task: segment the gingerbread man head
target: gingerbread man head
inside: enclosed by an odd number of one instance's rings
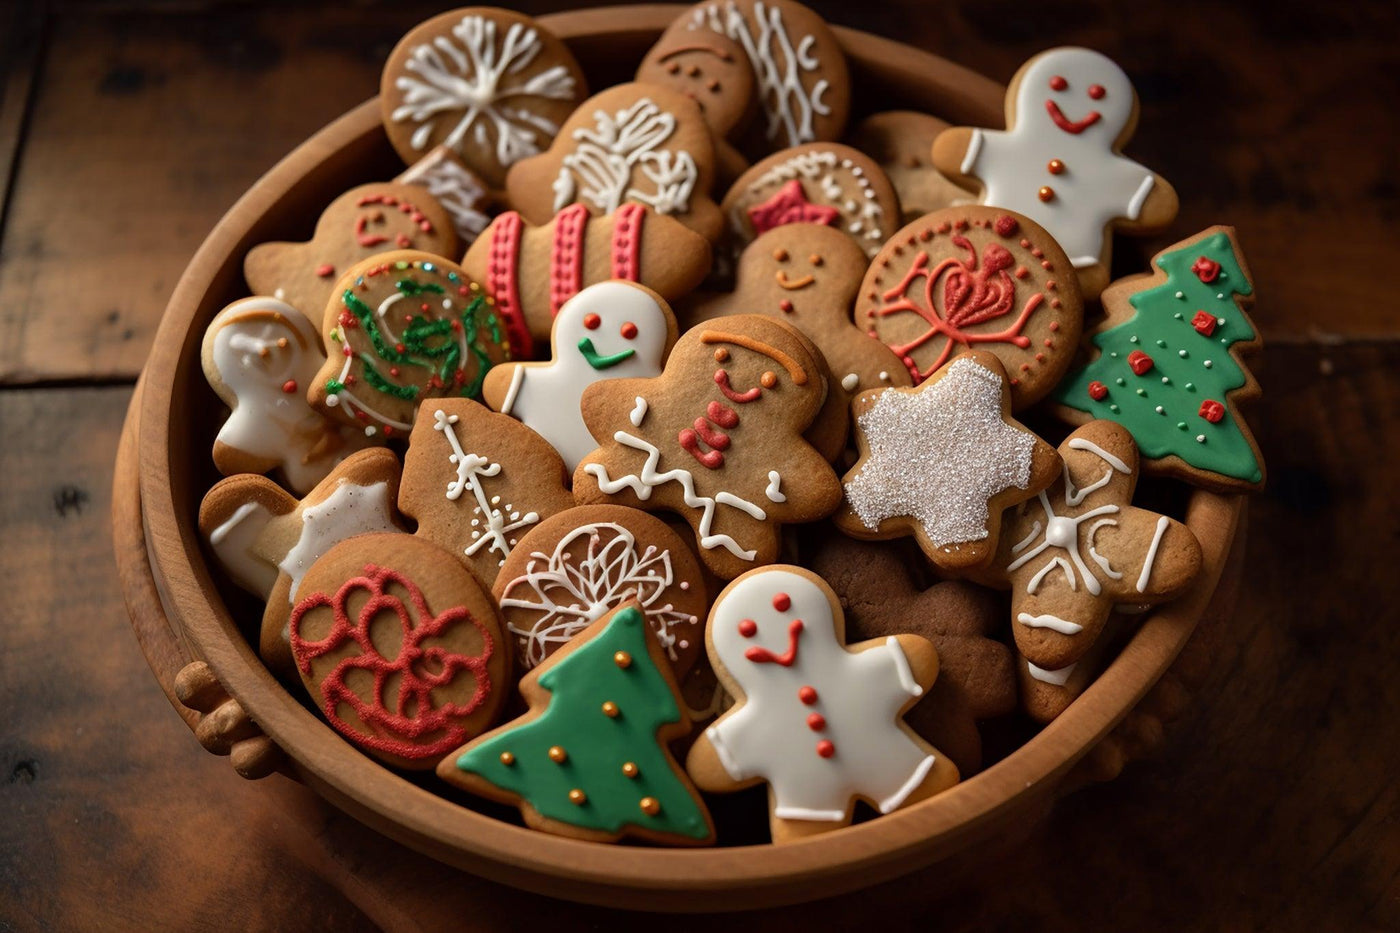
[[[1137,98],[1130,80],[1122,68],[1103,54],[1089,49],[1066,47],[1051,50],[1028,61],[1017,75],[1014,102],[1008,108],[1008,125],[1026,123],[1030,131],[1052,145],[1080,152],[1104,150],[1124,141],[1130,136],[1136,122]]]

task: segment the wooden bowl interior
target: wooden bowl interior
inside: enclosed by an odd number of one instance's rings
[[[346,743],[270,675],[247,640],[259,612],[250,598],[216,581],[194,525],[200,499],[217,478],[209,457],[219,407],[199,368],[199,347],[207,322],[228,302],[246,294],[240,267],[247,249],[263,240],[308,237],[321,208],[353,184],[393,177],[401,168],[380,127],[377,101],[371,100],[325,128],[277,165],[230,210],[195,256],[171,299],[143,378],[138,439],[142,512],[154,576],[166,614],[263,729],[289,754],[300,778],[326,798],[382,832],[453,865],[518,886],[585,901],[655,909],[730,909],[795,901],[867,885],[962,851],[979,839],[1030,823],[1053,800],[1060,777],[1122,717],[1171,663],[1208,601],[1231,543],[1240,499],[1193,493],[1183,513],[1205,548],[1208,569],[1199,591],[1149,618],[1107,671],[1071,709],[1009,757],[943,795],[877,820],[792,845],[678,851],[591,844],[537,833],[496,817],[507,811],[464,807],[374,763]],[[910,106],[958,122],[1000,126],[1002,90],[997,84],[929,54],[853,30],[838,29],[857,87],[853,120],[876,110]],[[667,5],[581,11],[542,18],[576,52],[595,89],[629,78],[635,63],[682,7]]]

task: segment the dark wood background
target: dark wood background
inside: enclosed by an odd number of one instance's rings
[[[1400,212],[1400,4],[1276,0],[1272,3],[958,0],[847,3],[810,1],[834,21],[921,45],[1003,81],[1039,48],[1072,42],[1101,48],[1127,66],[1143,99],[1142,125],[1128,152],[1173,180],[1183,200],[1178,236],[1214,222],[1235,223],[1257,281],[1256,319],[1270,346],[1256,370],[1268,396],[1250,415],[1269,463],[1270,489],[1253,502],[1245,587],[1230,627],[1233,641],[1159,754],[1110,783],[1069,797],[1029,838],[951,896],[929,901],[917,876],[837,901],[736,918],[659,921],[676,927],[796,930],[877,921],[895,929],[1400,930],[1400,513],[1394,479],[1400,452],[1400,300],[1396,298]],[[0,616],[0,929],[366,929],[380,926],[476,929],[646,927],[658,922],[534,897],[447,870],[369,832],[282,777],[248,784],[198,746],[154,683],[127,625],[109,545],[110,467],[125,407],[167,296],[202,237],[240,192],[302,138],[376,90],[379,66],[398,35],[441,5],[398,1],[300,6],[195,2],[0,3],[0,573],[12,594]],[[532,13],[567,4],[519,2]]]

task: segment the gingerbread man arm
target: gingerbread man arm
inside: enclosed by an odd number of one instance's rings
[[[873,639],[847,647],[854,653],[881,649],[890,650],[896,671],[896,675],[910,695],[911,701],[924,695],[938,678],[939,662],[937,651],[932,642],[922,636],[910,633],[902,633],[881,638]],[[918,693],[910,688],[911,684],[918,686]]]
[[[1174,187],[1162,176],[1152,172],[1153,186],[1140,209],[1137,219],[1120,222],[1121,228],[1128,232],[1150,232],[1163,229],[1170,225],[1177,215],[1179,208],[1179,199]]]
[[[724,714],[698,737],[688,753],[685,764],[686,770],[698,788],[712,792],[726,792],[738,790],[762,782],[762,776],[748,774],[740,762],[735,761],[728,736],[743,732],[746,723],[753,715],[753,706],[742,700],[740,705]]]
[[[974,143],[974,136],[988,131],[970,127],[952,127],[942,132],[936,137],[932,147],[931,156],[934,167],[946,178],[961,187],[971,190],[980,190],[982,186],[981,179],[974,171],[964,172],[963,166],[970,148]]]

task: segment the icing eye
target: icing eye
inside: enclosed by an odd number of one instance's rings
[[[601,320],[600,316],[594,313],[589,313],[584,317],[583,322],[586,329],[593,330],[597,329],[601,325]]]
[[[763,387],[771,389],[777,384],[777,376],[771,371],[765,371],[760,378],[760,382]]]
[[[779,248],[774,251],[773,256],[774,260],[778,262],[785,262],[788,260],[789,256],[786,250],[781,248]]]
[[[738,631],[744,638],[751,638],[757,633],[757,624],[751,619],[743,619],[738,624]]]
[[[1089,97],[1095,100],[1103,98],[1106,92],[1104,88],[1100,85],[1095,84],[1090,86],[1087,93]]]
[[[680,64],[673,62],[668,64],[666,69],[669,74],[676,75],[680,73]]]
[[[1057,75],[1051,78],[1049,82],[1050,88],[1055,91],[1063,91],[1069,86],[1067,81],[1063,76]]]
[[[816,268],[822,266],[824,260],[822,256],[818,254],[813,254],[809,256],[809,263]]]
[[[620,330],[620,334],[624,339],[631,340],[637,336],[638,330],[635,324],[629,321],[624,323]]]
[[[713,358],[718,362],[722,363],[727,361],[729,358],[729,353],[726,349],[721,347],[716,349],[713,354]]]
[[[773,597],[772,604],[775,610],[779,612],[787,612],[791,605],[791,600],[788,594],[780,592]]]

